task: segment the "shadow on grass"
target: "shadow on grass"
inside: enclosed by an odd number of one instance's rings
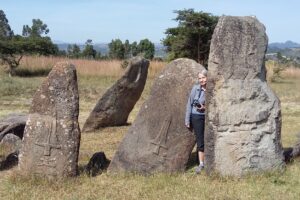
[[[271,81],[271,83],[276,84],[294,84],[294,82],[290,80],[282,79],[278,79]]]
[[[97,152],[93,154],[93,155],[90,159],[87,165],[79,165],[78,169],[79,175],[81,174],[85,174],[91,177],[93,177],[101,174],[105,171],[106,171],[111,161],[108,159],[106,157],[104,153],[105,152]]]
[[[15,74],[16,76],[23,77],[30,77],[43,76],[47,76],[48,74],[51,70],[51,68],[42,68],[31,70],[33,69],[19,68],[17,70],[16,68]]]
[[[14,153],[12,153],[7,156],[4,160],[0,161],[0,171],[7,170],[11,169],[12,168],[18,164],[18,153],[16,152]]]
[[[186,168],[186,170],[188,170],[194,167],[195,166],[197,166],[199,162],[198,155],[198,153],[196,152],[192,152],[189,158]]]

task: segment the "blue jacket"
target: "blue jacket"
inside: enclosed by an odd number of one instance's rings
[[[199,111],[194,105],[193,107],[193,102],[197,102],[200,104],[205,104],[205,92],[200,86],[200,84],[195,84],[197,85],[194,85],[189,96],[188,101],[186,107],[186,113],[185,120],[185,124],[190,124],[190,115],[192,114],[205,115],[205,112],[199,112]]]

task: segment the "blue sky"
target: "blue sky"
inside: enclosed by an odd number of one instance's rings
[[[234,0],[0,0],[0,7],[5,13],[14,32],[18,34],[22,33],[22,26],[26,24],[30,25],[33,18],[38,18],[48,25],[50,31],[49,36],[54,40],[75,43],[83,43],[88,39],[92,39],[94,43],[103,42],[109,42],[113,39],[118,38],[122,40],[129,39],[130,42],[147,38],[154,42],[160,42],[165,36],[164,31],[170,27],[174,27],[178,24],[173,20],[177,15],[172,11],[188,8],[193,8],[197,11],[202,11],[211,13],[215,15],[226,15],[241,16],[254,15],[266,26],[269,42],[283,42],[287,40],[291,40],[300,43],[300,28],[298,20],[300,20],[300,0]]]

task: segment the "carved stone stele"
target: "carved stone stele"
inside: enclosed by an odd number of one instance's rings
[[[158,77],[155,79],[149,96],[142,106],[135,120],[122,141],[109,167],[109,171],[127,171],[145,174],[156,172],[173,172],[184,171],[191,152],[195,144],[195,139],[194,134],[187,129],[184,122],[187,99],[200,71],[204,69],[201,65],[190,59],[177,59],[166,66]]]
[[[221,16],[213,34],[210,50],[208,69],[208,79],[206,97],[206,109],[205,156],[206,170],[208,173],[215,172],[225,175],[239,176],[252,172],[257,172],[277,169],[284,166],[283,157],[283,152],[281,142],[281,114],[280,101],[267,84],[266,79],[266,72],[264,62],[265,54],[268,42],[264,25],[259,22],[255,17],[241,17]]]
[[[77,165],[80,141],[80,131],[78,122],[79,106],[79,99],[77,81],[76,70],[73,65],[66,63],[58,63],[53,68],[44,82],[34,95],[30,112],[26,125],[24,134],[22,147],[20,152],[19,167],[22,174],[35,174],[50,177],[64,177],[75,176],[77,173]]]

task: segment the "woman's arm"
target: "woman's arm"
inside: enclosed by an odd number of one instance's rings
[[[196,90],[196,86],[193,86],[193,87],[190,93],[186,106],[185,124],[189,129],[190,126],[190,117],[192,109],[192,104],[195,94]]]

